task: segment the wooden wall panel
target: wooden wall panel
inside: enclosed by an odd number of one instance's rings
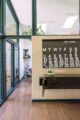
[[[33,36],[32,39],[32,97],[33,101],[35,99],[39,100],[37,99],[80,99],[80,89],[74,89],[76,90],[72,89],[65,90],[63,89],[57,90],[53,89],[49,90],[45,90],[45,93],[43,98],[42,96],[42,86],[39,86],[39,77],[48,72],[48,69],[42,68],[42,39],[53,39],[51,40],[58,39],[64,39],[64,38],[68,39],[72,38],[70,39],[80,39],[80,36]],[[80,68],[55,68],[56,69],[52,69],[54,70],[56,74],[62,74],[60,75],[64,74],[62,75],[69,74],[71,76],[77,75],[75,76],[80,76]]]

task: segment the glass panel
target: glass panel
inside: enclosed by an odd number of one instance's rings
[[[1,91],[2,93],[1,89],[2,91],[1,87],[2,85],[1,80],[1,75],[2,77],[1,73],[2,74],[1,70],[2,58],[2,46],[1,48],[2,44],[2,40],[0,38],[0,103],[1,101],[1,94],[2,96]]]
[[[19,79],[19,72],[18,59],[18,48],[16,44],[15,49],[15,81],[16,83]]]
[[[13,42],[17,43],[17,39],[11,39]]]
[[[10,10],[6,2],[6,34],[9,35],[16,35],[16,23],[13,16],[12,15]]]
[[[37,32],[37,34],[40,35],[78,35],[79,33],[79,0],[37,0],[37,29],[38,27]]]
[[[1,99],[1,78],[0,80],[0,101]]]
[[[28,35],[26,34],[31,35],[32,33],[32,0],[11,0],[11,1],[16,12],[20,22],[20,34],[23,35],[21,34],[26,35],[24,34]]]
[[[10,90],[11,86],[11,44],[7,42],[6,43],[6,86],[7,92]]]

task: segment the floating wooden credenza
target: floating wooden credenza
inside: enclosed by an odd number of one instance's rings
[[[44,90],[47,89],[80,89],[80,76],[73,76],[73,77],[69,75],[70,76],[66,75],[68,76],[63,75],[65,76],[58,76],[60,75],[54,76],[43,75],[45,76],[41,77],[40,78],[40,85],[42,85],[42,94],[44,97]]]

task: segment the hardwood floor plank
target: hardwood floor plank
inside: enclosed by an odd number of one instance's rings
[[[40,102],[32,103],[32,96],[31,91],[32,93],[31,83],[32,85],[31,79],[24,79],[21,83],[18,88],[15,89],[15,90],[7,100],[0,108],[0,120],[80,120],[80,103],[78,102],[79,103],[73,102],[50,102],[52,103],[44,102],[46,103]]]

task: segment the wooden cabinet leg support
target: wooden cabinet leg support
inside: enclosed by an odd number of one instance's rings
[[[44,80],[43,78],[42,85],[42,95],[44,98]]]

